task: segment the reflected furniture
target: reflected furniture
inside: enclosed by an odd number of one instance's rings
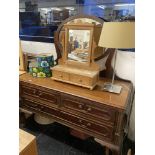
[[[114,81],[118,84],[122,86],[122,90],[120,94],[115,94],[103,91],[101,91],[98,85],[95,89],[91,90],[73,85],[56,81],[49,78],[35,78],[27,73],[20,76],[20,108],[31,111],[31,112],[43,115],[47,117],[51,118],[57,122],[67,126],[78,131],[95,138],[102,140],[102,144],[108,149],[112,149],[113,155],[119,155],[121,151],[123,142],[124,132],[125,127],[128,127],[128,122],[132,105],[131,102],[133,94],[133,88],[131,83],[119,81]],[[99,84],[101,85],[105,82],[109,81],[106,79],[100,79]]]

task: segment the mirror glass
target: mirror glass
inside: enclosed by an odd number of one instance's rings
[[[89,54],[89,48],[90,44],[89,46],[90,36],[90,30],[74,30],[70,29],[69,31],[69,35],[68,39],[69,37],[68,48],[68,60],[76,61],[86,63],[84,62],[88,62]]]

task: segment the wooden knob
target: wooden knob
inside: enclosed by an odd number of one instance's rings
[[[86,128],[86,125],[82,124],[81,126],[84,128]]]
[[[79,104],[78,106],[81,110],[82,109],[82,105]]]
[[[33,90],[33,94],[36,94],[36,90]]]
[[[33,107],[37,107],[38,105],[37,104],[33,104]]]
[[[82,123],[82,120],[79,120],[80,123]]]
[[[42,111],[40,110],[42,109],[38,108],[35,110]]]
[[[87,111],[91,111],[92,110],[90,106],[87,110]]]
[[[79,82],[82,82],[82,79],[80,79]]]
[[[45,108],[42,106],[39,108],[42,110]]]
[[[87,123],[87,126],[91,126],[91,123]]]
[[[40,92],[39,95],[40,96],[43,94]]]

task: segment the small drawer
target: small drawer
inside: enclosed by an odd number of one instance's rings
[[[55,70],[52,71],[53,77],[56,77],[57,79],[69,81],[69,73],[59,71]]]
[[[70,77],[70,81],[78,84],[85,85],[90,85],[90,78],[88,77],[77,75],[75,74],[71,74]]]

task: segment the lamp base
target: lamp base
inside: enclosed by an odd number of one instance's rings
[[[101,90],[106,91],[113,93],[120,94],[122,87],[122,86],[111,84],[113,83],[106,83],[102,86]]]

